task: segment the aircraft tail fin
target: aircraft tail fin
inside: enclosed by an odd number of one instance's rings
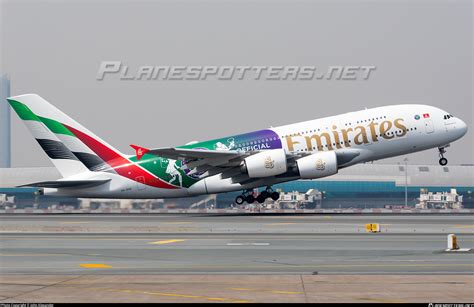
[[[9,103],[31,132],[63,177],[67,177],[80,173],[90,171],[103,171],[109,169],[114,166],[114,160],[123,160],[123,155],[111,146],[64,113],[36,94],[27,94],[8,98],[7,99]]]

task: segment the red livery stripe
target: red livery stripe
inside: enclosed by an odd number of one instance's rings
[[[177,189],[177,187],[161,180],[161,179],[151,174],[147,171],[122,156],[117,152],[93,138],[86,134],[70,126],[63,124],[68,129],[87,146],[99,156],[103,160],[108,164],[120,175],[127,178],[153,187],[169,189]]]

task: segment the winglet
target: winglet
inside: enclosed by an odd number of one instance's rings
[[[137,160],[140,160],[145,153],[149,152],[149,149],[132,144],[129,145],[136,151]]]

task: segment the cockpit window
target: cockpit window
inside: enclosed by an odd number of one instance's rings
[[[444,115],[444,119],[446,120],[450,118],[455,117],[449,114],[445,114],[447,115]]]

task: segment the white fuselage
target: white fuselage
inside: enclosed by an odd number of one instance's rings
[[[359,155],[350,161],[350,165],[407,154],[432,148],[443,147],[463,136],[467,130],[466,124],[461,120],[455,117],[445,118],[449,113],[438,108],[425,105],[395,105],[369,109],[313,120],[278,127],[270,128],[280,140],[282,148],[288,153],[305,153],[310,154],[322,151],[340,151],[357,150]],[[84,197],[129,198],[155,198],[182,197],[213,193],[217,193],[241,190],[270,185],[286,181],[300,179],[297,177],[287,177],[281,178],[269,177],[260,179],[247,184],[233,183],[231,178],[221,178],[220,174],[203,178],[188,188],[166,189],[150,187],[120,176],[97,172],[77,175],[78,179],[112,178],[110,183],[100,186],[82,189],[79,196]],[[268,140],[264,138],[252,140],[241,144],[233,144],[235,150],[240,150],[244,151],[265,149]],[[67,190],[45,189],[46,194],[68,194]],[[79,191],[75,190],[72,194],[77,195]]]

